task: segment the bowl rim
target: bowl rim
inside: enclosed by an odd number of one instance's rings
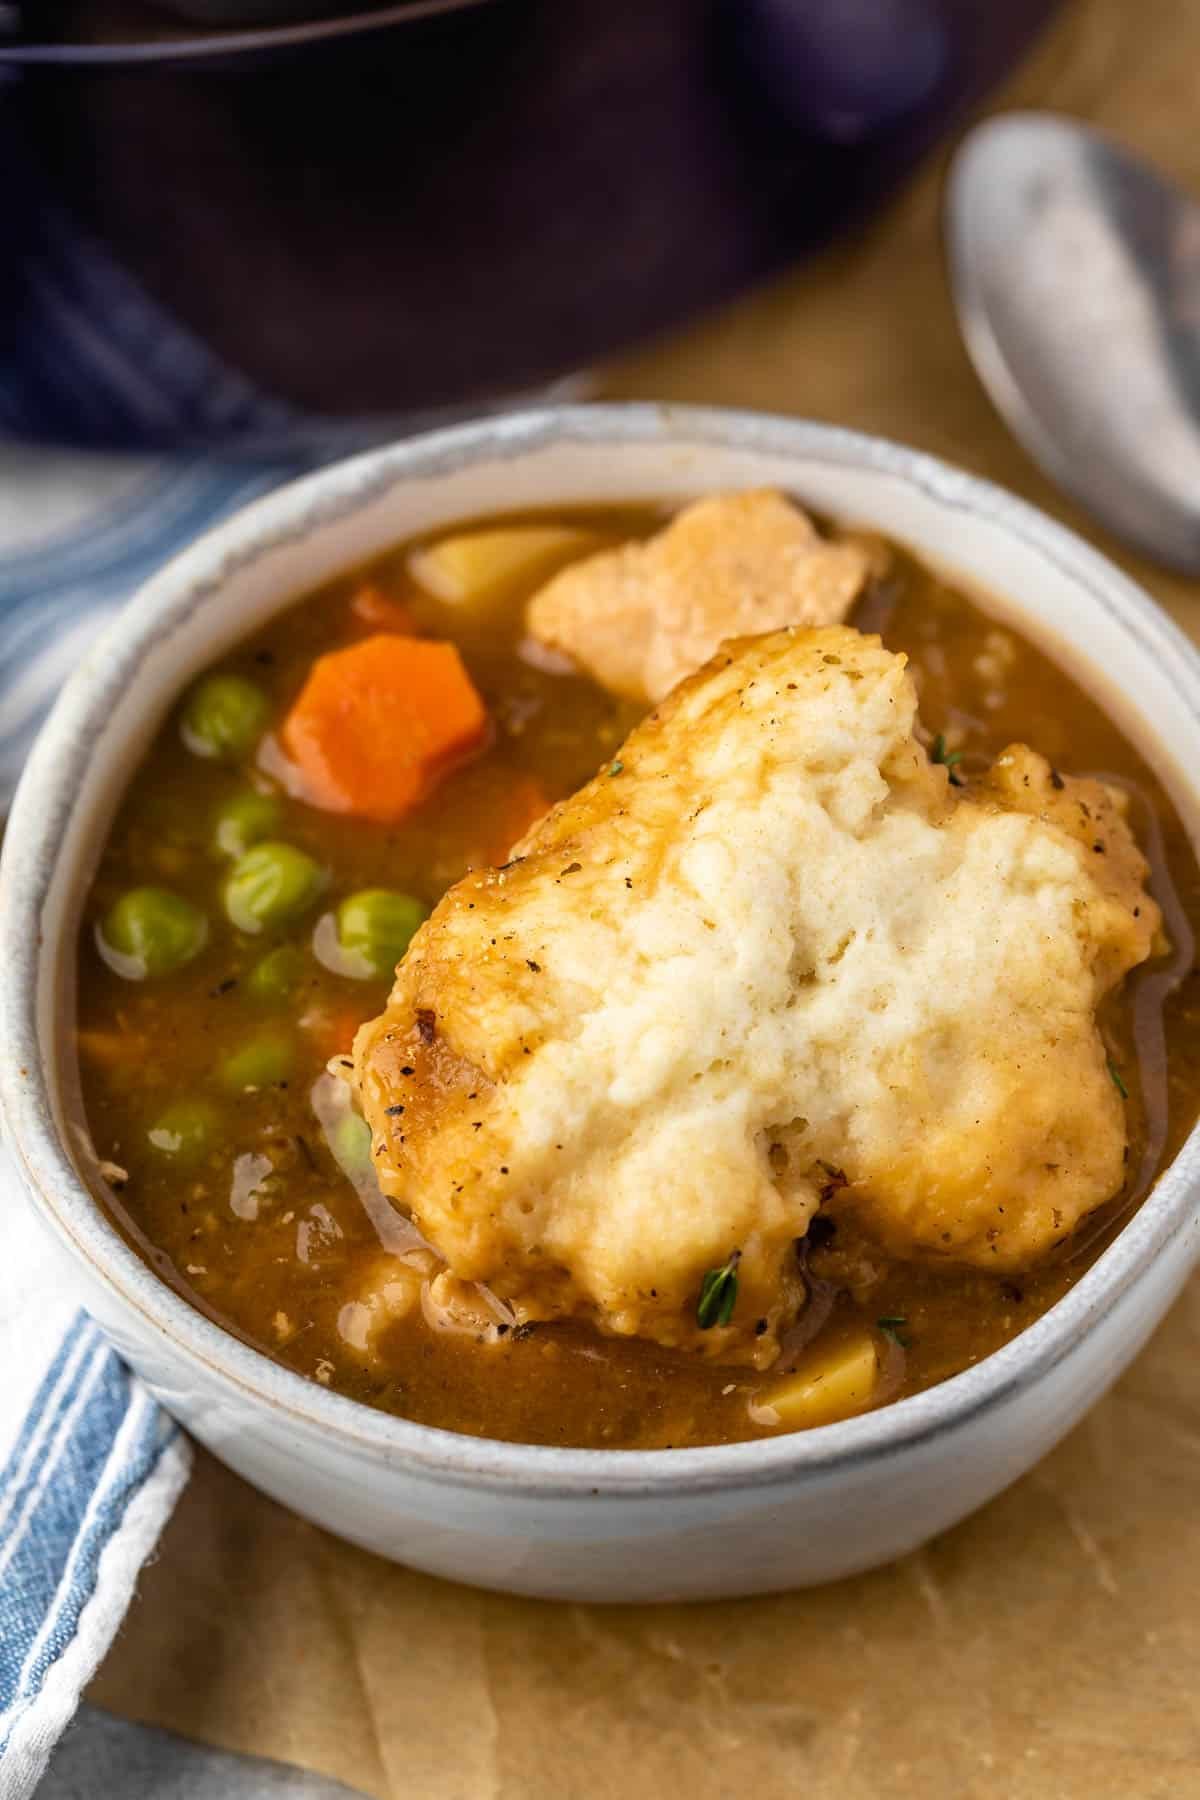
[[[173,621],[217,597],[233,573],[266,552],[347,518],[394,486],[479,462],[505,461],[568,442],[616,449],[636,443],[691,450],[725,448],[755,450],[897,478],[941,506],[996,525],[1051,562],[1159,662],[1160,672],[1200,727],[1200,652],[1138,585],[1074,533],[996,485],[917,450],[838,426],[731,409],[619,403],[542,409],[470,421],[376,449],[292,481],[230,516],[172,558],[132,598],[98,640],[98,651],[67,682],[28,760],[13,803],[0,871],[0,1023],[0,1119],[35,1208],[54,1234],[119,1304],[195,1369],[299,1433],[452,1485],[540,1498],[670,1497],[828,1478],[930,1442],[1017,1398],[1083,1345],[1091,1326],[1134,1285],[1150,1263],[1200,1215],[1200,1126],[1196,1126],[1136,1213],[1068,1293],[1003,1348],[940,1385],[852,1419],[802,1432],[732,1444],[653,1450],[580,1449],[477,1438],[383,1413],[286,1368],[204,1315],[150,1269],[115,1229],[76,1170],[59,1133],[43,1068],[37,1006],[44,966],[58,946],[40,930],[44,904],[94,737],[120,687]]]

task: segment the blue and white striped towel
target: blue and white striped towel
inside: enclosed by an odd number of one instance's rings
[[[169,317],[106,254],[64,217],[27,160],[0,105],[0,163],[7,175],[0,237],[0,816],[6,809],[33,735],[85,647],[132,592],[173,553],[228,513],[282,481],[396,432],[396,421],[351,426],[304,416],[257,390]],[[188,1445],[131,1378],[69,1295],[53,1293],[56,1278],[8,1161],[0,1150],[0,1775],[0,1800],[26,1800],[122,1617],[137,1574],[187,1478]],[[49,439],[81,446],[125,446],[124,452],[31,449]],[[179,443],[221,444],[221,455],[161,453]],[[575,382],[541,396],[578,394]],[[407,430],[439,421],[408,418]]]
[[[12,1800],[32,1793],[54,1743],[70,1719],[129,1602],[135,1580],[188,1476],[190,1453],[182,1433],[141,1389],[68,1293],[62,1293],[59,1266],[16,1190],[14,1174],[6,1160],[2,1167],[4,1256],[0,1284],[0,1354],[5,1374],[0,1386],[0,1796]]]
[[[135,588],[174,551],[229,511],[316,460],[300,443],[308,424],[221,365],[64,216],[24,152],[10,111],[0,104],[0,161],[8,176],[0,235],[0,718],[0,813],[7,805],[33,734],[84,648]],[[0,1150],[0,1800],[27,1800],[127,1608],[137,1575],[187,1479],[190,1453],[184,1437],[136,1383],[64,1286],[59,1264]],[[149,455],[146,451],[183,441],[291,445],[273,461]],[[37,440],[126,446],[124,456],[31,450]]]
[[[190,1453],[184,1436],[146,1395],[63,1286],[61,1261],[33,1216],[6,1155],[0,1153],[0,1644],[0,1800],[23,1800],[32,1793],[56,1739],[67,1724],[127,1607],[136,1578],[187,1478]],[[8,447],[0,447],[0,804],[6,805],[32,736],[84,645],[147,574],[204,527],[295,469],[279,463],[222,465],[197,459],[125,461]]]

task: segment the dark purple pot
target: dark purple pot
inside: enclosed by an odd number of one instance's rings
[[[64,46],[90,9],[52,7],[63,61],[24,69],[0,93],[0,132],[22,179],[0,299],[0,383],[22,388],[9,426],[37,408],[37,384],[18,366],[41,265],[49,255],[45,218],[74,228],[251,391],[283,403],[280,412],[353,418],[475,403],[564,374],[726,298],[852,224],[890,189],[963,107],[1004,70],[1051,7],[1045,0],[685,0],[492,0],[457,12],[293,47],[288,54],[82,65]],[[246,420],[211,418],[199,404],[190,423],[171,411],[147,437],[236,435]],[[98,398],[88,422],[49,429],[96,439],[131,435],[128,418],[108,419]],[[26,9],[26,49],[47,8]],[[121,329],[120,320],[95,318],[96,330]]]

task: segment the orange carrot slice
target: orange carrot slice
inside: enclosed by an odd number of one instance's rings
[[[373,582],[363,582],[351,597],[350,609],[354,622],[371,627],[377,632],[385,631],[405,636],[415,635],[417,628],[416,623],[409,609],[400,601],[390,596]]]
[[[488,733],[486,710],[453,644],[380,633],[318,658],[281,729],[282,746],[299,773],[308,802],[322,809],[393,824],[419,805],[449,768],[479,747]]]
[[[304,1014],[299,1021],[301,1028],[307,1033],[316,1053],[325,1060],[335,1056],[349,1056],[357,1031],[365,1021],[363,1009],[347,1008],[334,1009],[316,1008]]]
[[[147,1054],[147,1043],[143,1035],[120,1030],[112,1031],[101,1029],[79,1029],[76,1034],[76,1045],[82,1057],[105,1069],[115,1069],[123,1066],[135,1066],[142,1062]]]

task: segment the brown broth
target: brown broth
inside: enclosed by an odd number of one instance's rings
[[[248,777],[188,753],[171,716],[132,781],[95,874],[80,941],[78,993],[81,1093],[96,1154],[126,1174],[103,1198],[117,1224],[165,1279],[203,1311],[283,1363],[362,1401],[420,1422],[509,1440],[634,1448],[728,1441],[765,1434],[747,1408],[766,1380],[639,1341],[611,1340],[576,1325],[540,1327],[526,1338],[481,1347],[471,1335],[432,1331],[419,1316],[397,1323],[373,1362],[356,1353],[339,1332],[338,1316],[380,1248],[374,1227],[322,1138],[308,1096],[328,1057],[347,1046],[357,1023],[381,1010],[389,983],[335,976],[309,954],[300,993],[274,1014],[246,992],[246,972],[276,938],[248,941],[223,920],[218,889],[228,864],[211,847],[212,814]],[[904,554],[893,550],[888,570],[863,600],[854,620],[908,653],[919,685],[923,723],[960,743],[966,770],[981,769],[1011,741],[1029,742],[1066,773],[1103,773],[1131,789],[1137,835],[1153,859],[1153,887],[1174,927],[1173,956],[1138,972],[1104,1014],[1103,1029],[1130,1090],[1131,1180],[1077,1239],[1037,1272],[1017,1280],[891,1260],[841,1223],[835,1241],[807,1258],[815,1290],[830,1307],[819,1342],[890,1317],[906,1321],[888,1355],[894,1393],[924,1389],[995,1351],[1052,1305],[1101,1251],[1190,1129],[1200,1109],[1200,997],[1190,946],[1200,915],[1200,872],[1183,827],[1160,783],[1101,707],[1046,656]],[[220,663],[264,687],[277,720],[295,695],[314,656],[363,634],[349,601],[365,576],[409,607],[423,632],[455,638],[495,723],[487,751],[448,778],[418,812],[396,828],[326,814],[284,797],[283,835],[332,870],[328,905],[361,886],[401,887],[431,904],[471,864],[498,860],[524,823],[513,806],[534,782],[549,802],[574,790],[617,748],[638,713],[585,680],[536,668],[518,654],[524,588],[478,619],[429,599],[408,577],[402,548],[298,601]],[[206,950],[177,974],[138,984],[119,978],[95,951],[94,923],[126,888],[146,883],[169,885],[205,907],[213,927]],[[221,1112],[221,1140],[186,1173],[152,1146],[147,1131],[170,1102],[205,1094]],[[267,1026],[287,1033],[294,1055],[286,1081],[224,1096],[215,1070],[229,1050]],[[274,1167],[252,1220],[230,1207],[235,1158],[254,1152]],[[652,531],[662,515],[644,508],[554,516],[618,539]],[[311,919],[293,937],[307,947]]]

